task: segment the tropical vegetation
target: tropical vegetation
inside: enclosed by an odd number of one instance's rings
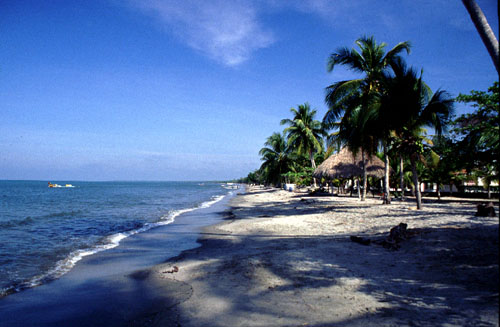
[[[339,64],[359,74],[360,78],[335,82],[325,88],[325,100],[328,110],[321,121],[316,119],[317,112],[307,102],[290,109],[291,117],[282,119],[280,123],[285,126],[283,131],[274,133],[266,139],[259,153],[262,161],[261,167],[244,178],[244,182],[280,186],[284,183],[308,186],[328,183],[339,187],[346,184],[347,179],[328,180],[323,177],[317,181],[312,175],[317,166],[345,146],[355,154],[361,152],[362,183],[360,199],[365,200],[368,189],[382,194],[385,203],[391,203],[391,188],[402,201],[409,187],[419,210],[422,206],[421,183],[436,184],[436,197],[441,198],[441,187],[449,184],[449,192],[456,188],[463,193],[467,182],[480,180],[487,190],[488,197],[492,196],[493,185],[498,185],[499,177],[498,157],[499,139],[499,86],[497,81],[486,91],[472,91],[468,94],[461,94],[454,99],[444,90],[432,91],[423,79],[423,71],[408,66],[401,55],[410,53],[410,41],[399,43],[386,52],[386,43],[379,43],[372,37],[362,37],[356,41],[357,49],[339,48],[328,57],[327,70],[331,73]],[[366,165],[371,155],[377,155],[384,160],[385,170],[383,188],[379,189],[380,181],[367,176]],[[471,112],[454,117],[455,102],[469,104]]]
[[[404,51],[410,53],[410,42],[401,42],[386,53],[384,48],[388,45],[384,43],[377,44],[373,37],[363,37],[355,41],[360,51],[344,47],[331,54],[327,66],[329,72],[333,71],[334,67],[338,65],[344,65],[356,72],[364,74],[362,78],[337,82],[327,87],[325,101],[329,108],[323,120],[327,128],[332,126],[340,118],[339,127],[345,132],[339,133],[341,142],[343,142],[355,153],[358,149],[363,153],[374,153],[378,140],[383,144],[386,170],[386,177],[384,181],[384,193],[389,195],[389,176],[388,172],[389,160],[387,153],[387,144],[389,129],[384,125],[385,121],[376,119],[378,107],[378,98],[385,91],[381,88],[384,74],[396,60],[400,58],[399,54]],[[367,178],[366,169],[364,169],[363,178],[363,190],[362,201],[365,197]],[[385,200],[390,203],[390,195]],[[355,125],[350,121],[356,119]]]
[[[323,138],[326,134],[322,125],[320,122],[314,119],[317,112],[311,109],[309,104],[307,103],[298,106],[298,109],[292,108],[290,110],[294,116],[293,119],[284,119],[279,123],[282,125],[288,125],[284,132],[287,136],[287,141],[289,149],[294,151],[299,155],[306,155],[310,161],[312,169],[316,169],[315,154],[323,152]],[[316,184],[315,179],[314,182]]]

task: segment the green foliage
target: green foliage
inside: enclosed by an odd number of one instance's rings
[[[261,166],[260,171],[265,183],[279,185],[281,182],[281,175],[285,172],[287,172],[292,164],[289,148],[286,143],[284,135],[275,132],[275,133],[266,139],[265,147],[260,150],[259,153],[262,157],[261,159],[263,162]]]
[[[440,185],[453,183],[457,186],[468,178],[482,179],[488,189],[492,181],[498,180],[499,116],[499,85],[497,81],[487,92],[473,91],[467,95],[460,94],[455,100],[470,104],[476,111],[461,116],[450,123],[453,128],[451,137],[443,135],[447,130],[454,107],[454,100],[442,89],[433,94],[428,86],[422,81],[422,73],[407,67],[399,55],[403,51],[409,52],[409,42],[402,42],[385,54],[385,43],[377,44],[374,39],[365,37],[355,41],[360,50],[341,48],[329,57],[328,70],[332,71],[337,65],[344,65],[353,70],[364,74],[363,78],[337,82],[327,87],[325,100],[329,107],[322,123],[314,119],[316,112],[307,103],[291,109],[294,118],[281,120],[281,125],[287,125],[282,134],[276,133],[266,139],[265,145],[259,153],[263,162],[259,170],[250,173],[242,180],[251,183],[279,184],[283,182],[290,182],[299,185],[310,185],[316,161],[320,163],[342,145],[347,145],[355,152],[358,148],[368,152],[375,152],[380,141],[386,150],[391,148],[392,163],[394,178],[400,173],[400,154],[405,160],[405,166],[412,164],[413,172],[403,172],[406,185],[418,183],[418,175],[425,181]],[[433,127],[437,134],[431,141],[427,138],[424,127]],[[325,129],[333,130],[328,139],[328,148],[325,153],[323,139],[326,135]],[[335,180],[334,185],[342,185],[342,180]],[[469,173],[463,174],[464,168]]]
[[[265,146],[259,152],[263,162],[258,172],[258,177],[253,175],[247,178],[259,179],[261,183],[268,184],[272,184],[278,186],[284,182],[294,183],[300,185],[309,185],[313,182],[312,174],[314,170],[307,155],[309,152],[304,153],[304,149],[308,145],[304,145],[307,141],[302,142],[300,146],[295,147],[298,136],[294,135],[290,136],[291,131],[301,133],[293,128],[305,125],[313,125],[315,128],[322,125],[318,122],[313,120],[315,111],[311,111],[308,105],[299,107],[303,112],[297,111],[300,119],[294,119],[288,128],[282,134],[275,133],[266,139]],[[322,152],[313,153],[313,160],[323,161]],[[293,139],[290,144],[285,137],[285,132],[288,132],[288,140]],[[324,141],[320,137],[318,141],[321,145],[320,150]],[[298,123],[299,120],[302,122],[307,122],[307,124]]]
[[[316,110],[312,110],[309,104],[307,103],[298,106],[298,110],[292,107],[290,110],[294,116],[292,120],[286,119],[281,120],[281,125],[288,125],[284,132],[287,136],[288,146],[300,155],[308,155],[311,162],[311,166],[315,168],[314,153],[319,153],[323,151],[323,136],[326,136],[321,122],[315,120]]]
[[[401,52],[405,51],[410,53],[410,45],[409,41],[400,43],[385,54],[386,43],[382,43],[378,44],[373,37],[362,37],[356,41],[359,51],[355,49],[341,48],[331,54],[328,63],[327,68],[330,73],[338,64],[343,65],[354,71],[364,74],[364,78],[336,82],[326,88],[326,92],[325,101],[328,105],[329,109],[322,122],[329,128],[349,111],[349,108],[354,108],[353,101],[359,101],[362,94],[365,108],[369,107],[367,102],[371,100],[372,96],[381,91],[381,83],[383,74],[388,70],[393,62],[398,59]]]
[[[252,172],[250,172],[247,176],[247,177],[239,179],[237,182],[239,183],[256,184],[263,184],[264,182],[264,180],[260,170],[256,170]]]
[[[419,76],[413,68],[408,68],[402,60],[397,60],[392,64],[393,74],[385,74],[383,80],[385,92],[381,96],[381,103],[379,121],[385,122],[390,131],[394,131],[396,136],[407,141],[408,145],[412,147],[408,152],[416,152],[423,153],[422,138],[422,127],[433,127],[440,136],[445,130],[454,109],[454,101],[445,90],[439,90],[433,94],[429,87],[422,81],[422,72]]]
[[[287,173],[282,175],[285,179],[291,183],[292,183],[296,184],[300,186],[304,186],[311,185],[313,181],[312,174],[314,170],[314,168],[310,167],[300,167],[300,171],[291,171]]]
[[[439,136],[445,130],[454,109],[454,101],[445,91],[439,90],[433,94],[430,89],[422,80],[422,73],[418,74],[413,68],[407,68],[402,59],[392,63],[393,74],[384,76],[383,80],[385,91],[381,96],[380,114],[379,118],[386,123],[395,138],[395,144],[397,151],[409,157],[411,163],[414,186],[419,186],[418,177],[423,173],[421,163],[425,149],[425,135],[422,131],[424,127],[433,127]],[[416,188],[417,208],[421,209],[421,201],[420,190]]]
[[[359,51],[355,49],[341,48],[331,55],[328,62],[328,71],[332,71],[336,65],[341,64],[354,71],[364,74],[363,78],[337,82],[327,87],[325,101],[328,105],[329,109],[323,120],[323,124],[329,128],[338,128],[338,132],[331,136],[331,140],[345,144],[355,153],[360,149],[362,153],[375,154],[379,142],[387,144],[391,129],[387,125],[388,119],[378,119],[380,104],[380,95],[385,93],[383,79],[387,72],[396,61],[400,61],[400,55],[403,51],[410,52],[410,45],[409,41],[400,43],[386,53],[385,51],[386,43],[377,44],[373,37],[362,37],[356,41]],[[366,170],[364,170],[363,184],[366,185]],[[385,188],[389,187],[387,178]],[[362,201],[365,196],[365,192],[362,193]]]
[[[455,157],[456,145],[452,139],[446,136],[435,136],[433,139],[433,144],[432,148],[428,148],[425,154],[425,161],[426,165],[424,170],[422,173],[422,180],[428,182],[437,184],[438,188],[446,184],[454,184],[456,180],[454,172],[457,172],[458,163],[456,155]]]
[[[499,83],[495,82],[486,92],[473,90],[469,95],[460,94],[456,99],[457,101],[470,104],[475,110],[474,112],[462,115],[452,122],[454,135],[458,140],[458,150],[457,155],[461,158],[464,168],[470,172],[475,171],[482,171],[484,177],[493,175],[498,179],[499,168],[498,164],[499,150]]]

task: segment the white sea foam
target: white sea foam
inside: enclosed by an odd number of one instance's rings
[[[88,256],[107,250],[112,249],[118,246],[122,240],[130,236],[147,231],[153,228],[170,224],[174,222],[176,217],[189,212],[202,208],[208,208],[220,201],[226,196],[224,194],[219,196],[214,196],[211,200],[204,202],[197,206],[189,208],[172,211],[160,218],[157,222],[147,223],[138,229],[112,234],[104,239],[103,244],[99,244],[87,249],[82,249],[76,250],[70,253],[67,258],[61,260],[56,263],[54,268],[43,274],[34,277],[28,282],[17,285],[14,289],[15,292],[28,288],[38,286],[47,281],[58,278],[70,271],[75,266],[77,262]],[[4,293],[10,293],[12,290],[5,289],[0,291],[0,296]],[[227,194],[232,194],[231,192]]]

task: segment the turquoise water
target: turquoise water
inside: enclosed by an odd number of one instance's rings
[[[60,185],[73,184],[75,188],[49,188],[46,181],[0,181],[0,296],[38,285],[57,278],[67,272],[83,257],[115,247],[125,238],[158,226],[169,224],[180,214],[201,207],[207,207],[221,199],[230,192],[218,183],[200,182],[95,182],[51,181]]]

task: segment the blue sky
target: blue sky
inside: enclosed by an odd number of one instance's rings
[[[216,180],[242,177],[260,166],[259,150],[269,135],[284,128],[278,124],[282,118],[291,118],[289,108],[308,102],[318,111],[317,119],[321,120],[327,109],[324,103],[324,88],[333,82],[357,76],[341,67],[327,74],[326,62],[330,53],[343,46],[353,47],[356,39],[363,35],[372,35],[380,42],[386,42],[389,48],[401,41],[411,40],[412,52],[406,59],[409,64],[424,71],[424,79],[432,89],[445,89],[454,96],[473,90],[486,90],[498,77],[490,58],[460,0],[365,0],[361,1],[343,0],[261,0],[235,1],[151,0],[28,1],[4,0],[0,5],[0,179],[83,180]],[[497,0],[477,0],[494,31],[498,31]],[[457,111],[462,114],[469,109],[460,104]]]

